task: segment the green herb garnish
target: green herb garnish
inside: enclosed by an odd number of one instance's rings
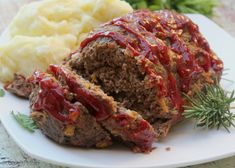
[[[32,119],[32,118],[24,114],[19,113],[19,111],[16,115],[12,110],[12,114],[13,116],[20,125],[26,129],[31,132],[34,132],[36,128],[37,130],[38,128],[36,124]]]
[[[147,8],[151,10],[168,9],[174,10],[181,13],[199,13],[203,14],[207,16],[212,16],[213,12],[213,8],[219,4],[218,0],[125,0],[130,3],[134,9],[145,9]]]
[[[205,85],[203,92],[196,93],[195,97],[193,98],[188,97],[190,96],[185,95],[191,104],[191,106],[185,106],[185,110],[183,114],[186,119],[195,119],[196,121],[196,126],[203,127],[211,129],[211,128],[215,128],[219,129],[223,126],[229,133],[229,127],[233,126],[234,128],[235,114],[229,110],[232,108],[230,107],[231,103],[235,101],[234,92],[234,90],[229,96],[229,93],[224,90],[219,84],[215,84],[217,85]]]
[[[0,97],[4,97],[5,93],[5,91],[4,90],[0,88]]]

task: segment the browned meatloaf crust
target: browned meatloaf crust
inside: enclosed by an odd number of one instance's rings
[[[183,105],[188,103],[186,99],[185,101],[183,94],[187,94],[192,97],[194,93],[202,90],[204,83],[213,84],[215,79],[219,80],[223,69],[223,63],[214,53],[210,48],[208,43],[199,31],[198,26],[185,16],[169,11],[163,11],[153,12],[146,10],[139,10],[120,18],[115,19],[106,24],[95,29],[81,44],[80,49],[69,58],[66,63],[73,71],[101,87],[104,92],[113,97],[116,101],[121,102],[124,107],[137,111],[141,116],[155,126],[156,131],[159,136],[166,135],[172,124],[181,119],[181,115],[183,111]]]
[[[27,81],[25,77],[19,74],[15,74],[14,76],[14,80],[13,81],[6,84],[5,87],[6,90],[20,97],[24,98],[28,98],[31,93],[33,85]]]
[[[62,67],[51,65],[49,69],[49,74],[36,72],[29,80],[37,86],[30,98],[32,113],[31,112],[32,117],[45,134],[54,140],[61,143],[87,147],[91,146],[104,147],[110,145],[110,138],[107,133],[111,134],[113,138],[117,137],[130,144],[134,151],[139,152],[150,152],[152,149],[152,144],[155,139],[155,132],[151,125],[140,116],[137,112],[129,110],[117,104],[113,99],[114,98],[108,96],[98,87],[74,73],[65,67]],[[70,121],[70,120],[71,114],[77,118]],[[70,137],[66,136],[66,132],[71,133]],[[75,111],[79,111],[79,114],[73,114]]]

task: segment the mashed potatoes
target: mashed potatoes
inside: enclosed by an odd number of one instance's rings
[[[0,80],[4,82],[12,80],[14,73],[19,73],[24,75],[28,75],[36,69],[43,70],[51,63],[60,63],[71,51],[75,50],[81,41],[85,38],[87,33],[100,24],[108,21],[116,17],[124,15],[133,10],[126,2],[119,0],[42,0],[44,1],[34,2],[23,7],[19,12],[10,25],[9,28],[10,39],[5,44],[0,46]]]

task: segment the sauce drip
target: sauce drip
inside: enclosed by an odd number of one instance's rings
[[[89,109],[92,109],[95,114],[97,121],[101,121],[107,119],[112,113],[112,112],[109,108],[105,106],[105,102],[103,102],[98,98],[94,96],[83,88],[76,80],[76,78],[71,75],[68,71],[68,70],[62,67],[60,67],[56,65],[50,65],[50,71],[54,74],[56,78],[62,77],[65,81],[68,86],[70,91],[76,94],[76,99]]]
[[[33,83],[39,85],[40,89],[37,97],[36,100],[32,106],[32,109],[36,111],[44,111],[51,114],[52,116],[61,121],[65,123],[70,123],[75,122],[80,112],[79,108],[75,105],[74,105],[67,100],[66,99],[64,93],[64,88],[59,85],[55,80],[54,78],[44,73],[39,73],[41,72],[36,71],[28,80]]]

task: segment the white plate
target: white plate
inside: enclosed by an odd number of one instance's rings
[[[58,145],[48,139],[38,131],[31,133],[20,127],[10,114],[11,110],[29,114],[28,101],[19,99],[7,93],[5,97],[0,99],[0,115],[2,123],[9,134],[22,149],[31,156],[37,159],[60,165],[64,165],[74,167],[117,168],[139,168],[143,167],[147,168],[154,167],[175,167],[184,166],[202,163],[235,155],[235,129],[232,129],[230,134],[224,130],[211,130],[193,129],[193,123],[189,121],[178,124],[170,133],[167,137],[160,142],[154,145],[158,148],[149,154],[138,154],[132,153],[128,148],[117,146],[110,148],[101,150],[91,149],[85,149],[66,147]],[[221,57],[225,64],[225,68],[229,68],[227,79],[235,80],[235,40],[227,33],[207,18],[201,15],[189,15],[192,20],[198,24],[202,33],[208,40],[211,46],[217,54]],[[235,84],[223,80],[223,86],[227,89],[235,89]],[[3,43],[6,40],[6,36],[1,39]],[[170,147],[170,151],[165,150]]]

